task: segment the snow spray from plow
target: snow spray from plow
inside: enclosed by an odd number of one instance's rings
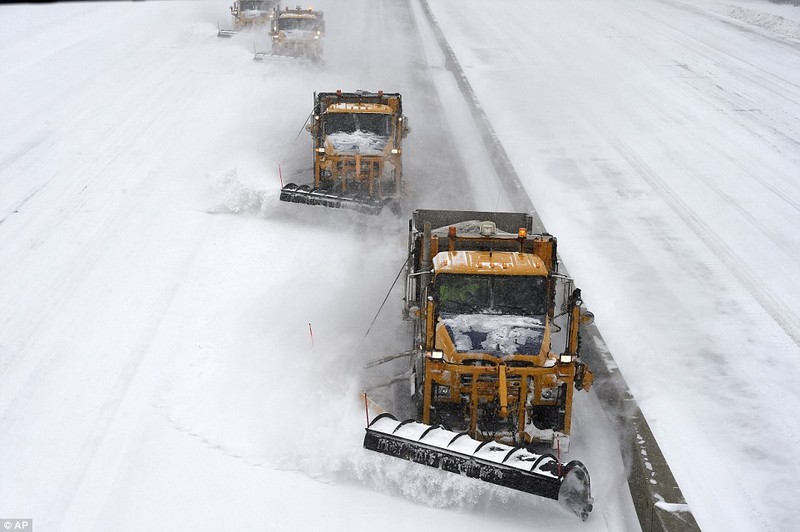
[[[390,414],[384,413],[375,417],[367,427],[363,445],[366,449],[528,493],[556,500],[583,520],[587,518],[593,507],[589,473],[583,464],[576,460],[563,465],[552,454],[536,454],[522,447],[515,447],[492,441],[478,441],[463,433],[452,432],[440,426],[435,427],[411,420],[399,421]]]
[[[402,110],[402,96],[398,93],[358,91],[352,92],[335,91],[314,93],[314,107],[303,126],[313,138],[312,152],[313,172],[309,183],[300,185],[293,183],[282,185],[280,201],[352,210],[367,214],[378,215],[386,206],[399,215],[401,199],[407,196],[407,188],[402,176],[402,140],[410,130]]]

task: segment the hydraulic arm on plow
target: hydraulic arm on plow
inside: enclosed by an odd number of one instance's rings
[[[547,234],[529,234],[533,222],[527,214],[458,211],[416,210],[410,223],[404,317],[414,323],[410,385],[417,419],[401,422],[388,415],[377,416],[368,426],[364,444],[365,448],[559,501],[585,520],[592,508],[589,473],[579,460],[561,464],[556,456],[535,452],[543,442],[562,452],[568,452],[573,390],[589,390],[593,375],[579,359],[579,325],[592,321],[592,314],[581,309],[580,290],[574,288],[572,280],[558,273],[555,236]],[[563,351],[557,352],[550,347],[556,341],[564,343]]]

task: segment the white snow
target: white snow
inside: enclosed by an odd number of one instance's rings
[[[344,155],[349,154],[354,154],[371,156],[382,155],[389,139],[390,138],[368,131],[357,130],[351,133],[343,132],[338,132],[332,133],[326,136],[326,142],[336,153]]]
[[[466,315],[449,315],[439,318],[441,322],[450,329],[450,333],[457,350],[461,352],[497,352],[506,355],[520,352],[520,347],[530,343],[524,354],[538,355],[538,350],[533,351],[531,347],[537,344],[541,346],[541,339],[544,333],[544,324],[541,318],[521,316],[503,315],[468,314]],[[477,333],[485,339],[475,345],[474,336],[469,333]]]
[[[416,208],[508,209],[478,136],[416,0],[325,0],[313,6],[326,12],[325,68],[252,61],[253,44],[264,49],[266,32],[217,39],[217,22],[228,18],[230,0],[209,2],[109,2],[0,5],[0,517],[31,517],[36,530],[375,530],[475,529],[616,531],[637,528],[614,431],[593,394],[577,393],[570,457],[582,459],[592,476],[595,510],[584,524],[554,503],[363,450],[364,404],[358,393],[368,384],[363,362],[408,348],[396,289],[366,340],[363,336],[405,258],[407,221],[278,203],[280,179],[304,182],[311,165],[309,139],[301,130],[316,90],[401,91],[412,130],[404,146],[404,170],[418,192]],[[800,7],[757,0],[564,0],[522,1],[439,0],[430,4],[507,152],[546,224],[656,436],[702,530],[793,530],[795,502],[800,494],[800,393],[800,267],[800,185]]]

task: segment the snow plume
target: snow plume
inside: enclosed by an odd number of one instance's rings
[[[365,450],[354,461],[353,477],[375,489],[401,495],[416,502],[436,507],[465,508],[472,508],[479,504],[489,506],[496,505],[501,506],[506,504],[513,494],[510,490],[494,486],[484,482],[373,452]]]
[[[350,477],[360,451],[366,421],[360,395],[363,386],[359,372],[366,358],[364,351],[382,353],[400,350],[401,346],[383,346],[385,322],[397,327],[396,312],[384,312],[367,341],[370,345],[362,348],[364,334],[404,258],[396,253],[403,248],[404,237],[388,238],[379,219],[370,218],[364,232],[354,232],[343,210],[311,209],[316,225],[298,215],[296,223],[283,223],[279,232],[272,223],[244,224],[241,219],[222,220],[235,226],[214,240],[214,254],[203,249],[204,269],[215,273],[213,283],[198,285],[190,278],[186,305],[200,314],[188,323],[185,337],[194,338],[189,344],[173,347],[183,353],[180,364],[169,373],[159,405],[173,427],[202,441],[206,446],[251,465],[273,469],[301,471],[322,482]],[[307,268],[314,263],[313,276]],[[288,205],[292,209],[304,209],[297,205]]]
[[[215,214],[221,213],[250,214],[260,215],[264,213],[268,206],[272,204],[270,191],[250,184],[243,183],[239,178],[236,170],[232,170],[216,183],[214,193],[214,200],[218,203],[208,211]]]
[[[345,480],[353,479],[377,491],[403,497],[415,503],[434,508],[446,508],[486,514],[496,513],[496,519],[502,519],[507,525],[509,521],[533,519],[543,527],[536,530],[555,529],[563,520],[567,511],[555,501],[493,485],[489,483],[362,449],[360,453],[353,456],[353,467],[346,472]]]

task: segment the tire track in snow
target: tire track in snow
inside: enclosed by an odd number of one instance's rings
[[[722,240],[668,185],[621,140],[609,131],[605,131],[605,137],[619,152],[637,173],[643,179],[669,204],[672,209],[697,236],[730,270],[769,315],[784,331],[799,348],[800,346],[800,318],[791,308],[775,297],[754,272],[741,261],[728,245],[724,244]],[[594,124],[599,129],[605,129],[598,124]]]
[[[611,130],[594,118],[593,113],[583,112],[587,118],[619,152],[631,166],[667,203],[672,209],[714,254],[721,260],[767,313],[789,337],[800,348],[800,317],[793,309],[774,294],[751,268],[747,266],[721,238],[680,197],[661,177],[636,155],[634,151]],[[632,9],[654,21],[651,27],[664,27],[669,30],[661,32],[661,37],[670,40],[683,49],[687,47],[687,40],[695,44],[691,51],[701,54],[702,58],[712,60],[716,57],[722,57],[736,65],[742,65],[742,68],[728,67],[725,71],[734,72],[760,88],[783,99],[787,98],[798,85],[790,80],[779,76],[744,58],[732,55],[720,47],[695,39],[684,27],[678,27],[667,17],[660,17],[656,13],[633,4]],[[753,224],[780,249],[782,240],[758,221],[724,191],[711,187],[731,207]],[[789,193],[776,186],[767,186],[765,178],[757,178],[756,173],[745,168],[742,163],[735,160],[735,164],[787,205],[798,211],[800,203],[792,198]],[[786,123],[787,130],[779,134],[793,144],[800,143],[792,127]],[[669,5],[699,13],[704,16],[714,16],[682,3],[664,2]],[[740,125],[756,136],[761,137],[751,127],[739,121]],[[759,72],[761,76],[757,80],[749,72]],[[722,154],[728,161],[734,160],[728,154]],[[728,95],[740,99],[745,97],[737,95]],[[766,126],[772,131],[778,131],[772,126]],[[737,107],[735,101],[730,101],[731,106]],[[708,94],[700,92],[702,96],[711,98]],[[700,176],[708,185],[707,178]],[[775,87],[786,87],[782,91]],[[697,47],[705,52],[697,52]],[[716,88],[724,92],[717,84]]]
[[[785,104],[776,115],[760,112],[766,107],[744,94],[727,92],[720,84],[714,83],[712,87],[716,94],[697,86],[693,87],[703,97],[711,101],[722,98],[734,112],[747,111],[748,120],[735,121],[754,136],[768,142],[751,123],[755,123],[786,141],[792,149],[800,150],[800,132],[795,125],[799,117],[788,115],[785,110],[798,107],[798,102],[791,99],[789,95],[796,94],[800,84],[763,66],[742,56],[732,54],[720,46],[713,45],[709,40],[698,40],[684,27],[673,23],[669,17],[661,17],[648,10],[643,10],[637,3],[630,7],[640,15],[654,21],[653,27],[661,26],[669,29],[659,33],[663,39],[671,41],[679,48],[686,49],[690,42],[692,52],[712,61],[722,71],[747,81],[749,85],[758,87],[760,92],[771,96],[766,101],[784,100]],[[794,199],[795,195],[773,184],[747,168],[739,160],[728,159],[779,199],[796,210],[800,211],[800,202]],[[660,0],[666,4],[715,20],[725,22],[722,18],[697,7],[670,1]],[[681,67],[697,78],[712,81],[706,73],[694,71],[689,65],[676,61],[676,65]],[[778,40],[793,50],[799,47],[793,43]],[[729,66],[720,64],[716,57],[723,58]],[[776,146],[770,146],[777,151],[782,151]]]
[[[85,484],[92,492],[98,482],[93,476],[102,475],[101,483],[112,484],[114,468],[107,468],[109,461],[119,460],[119,449],[107,449],[111,443],[121,439],[126,444],[129,440],[128,435],[136,428],[135,424],[120,414],[145,408],[150,405],[148,394],[132,393],[137,386],[137,377],[144,388],[153,388],[158,380],[150,375],[144,376],[140,374],[156,371],[159,364],[146,368],[152,354],[151,349],[160,330],[163,319],[169,312],[181,287],[181,283],[170,283],[167,291],[162,293],[159,299],[149,312],[150,322],[139,334],[133,346],[125,357],[119,373],[106,394],[93,423],[83,439],[84,444],[79,453],[74,459],[68,476],[62,480],[57,496],[50,504],[52,516],[57,516],[59,521],[68,521],[76,508],[80,510],[73,519],[79,523],[94,522],[85,514],[87,504],[81,500],[81,489]],[[205,234],[196,231],[191,252],[183,256],[177,268],[173,270],[171,278],[185,278],[196,258]],[[91,509],[96,515],[103,509],[96,506],[96,496],[89,495]],[[107,450],[111,456],[101,456]]]

